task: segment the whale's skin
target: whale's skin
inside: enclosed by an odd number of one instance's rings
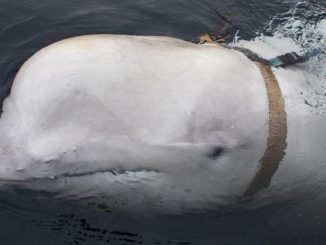
[[[0,178],[3,188],[17,186],[54,193],[59,198],[81,200],[90,197],[113,208],[165,212],[202,211],[236,203],[245,191],[255,175],[266,146],[268,126],[268,100],[263,78],[256,64],[241,53],[215,44],[198,45],[170,37],[129,36],[117,35],[90,35],[67,39],[48,46],[35,54],[22,66],[14,81],[10,96],[5,100],[0,122],[1,152]],[[281,85],[287,106],[293,101],[286,80]],[[275,74],[281,79],[285,69],[279,69]],[[292,77],[298,76],[293,72]]]

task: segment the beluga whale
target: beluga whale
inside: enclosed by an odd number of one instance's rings
[[[304,165],[285,164],[286,160],[297,157],[297,149],[302,148],[301,136],[307,138],[304,129],[309,121],[311,113],[301,94],[306,84],[305,75],[298,67],[281,67],[282,59],[277,60],[278,67],[273,67],[265,60],[280,55],[271,50],[266,43],[260,42],[254,48],[251,42],[242,42],[242,48],[232,48],[204,39],[204,44],[195,44],[172,37],[113,35],[82,36],[65,39],[40,50],[24,63],[15,78],[10,94],[4,102],[0,122],[0,189],[4,191],[16,188],[50,193],[52,198],[90,203],[126,212],[149,212],[160,213],[207,212],[242,202],[263,203],[272,199],[281,199],[302,189],[298,181],[304,174]],[[299,57],[289,55],[295,60]]]

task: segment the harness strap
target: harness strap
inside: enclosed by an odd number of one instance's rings
[[[268,134],[266,148],[263,157],[259,160],[260,165],[258,171],[243,195],[244,198],[249,198],[255,195],[259,191],[268,187],[284,156],[287,145],[287,117],[282,93],[277,80],[271,68],[271,65],[280,66],[288,64],[293,64],[297,62],[286,62],[286,59],[282,56],[272,59],[273,63],[264,59],[250,50],[244,48],[230,47],[224,44],[219,44],[226,48],[234,49],[243,53],[257,65],[264,79],[267,93],[269,110],[268,117]],[[205,43],[215,43],[209,35],[204,35],[199,38],[198,43],[202,44]],[[295,56],[291,57],[295,60],[300,60]],[[279,62],[276,64],[276,60]]]
[[[263,156],[260,161],[260,166],[254,178],[245,192],[243,197],[251,197],[257,193],[260,190],[268,187],[273,176],[277,170],[284,156],[287,145],[287,118],[282,93],[277,80],[270,66],[257,62],[256,63],[264,79],[267,92],[269,109],[268,128],[267,146]]]

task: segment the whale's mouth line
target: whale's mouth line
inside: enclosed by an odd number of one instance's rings
[[[122,175],[126,175],[130,173],[157,173],[155,174],[162,173],[160,171],[152,169],[140,168],[142,169],[132,169],[128,170],[124,169],[106,169],[93,171],[77,173],[65,173],[54,176],[44,177],[33,177],[22,179],[1,179],[0,177],[0,182],[13,183],[23,183],[30,182],[43,181],[45,180],[50,181],[54,181],[62,179],[71,178],[76,178],[80,177],[93,176],[99,174],[111,174],[114,176]]]
[[[50,167],[56,165],[53,163],[48,163],[48,168],[41,170],[35,171],[33,174],[33,171],[29,169],[21,168],[12,169],[13,174],[5,177],[5,176],[0,177],[0,182],[15,183],[32,182],[36,181],[49,180],[56,180],[60,179],[69,178],[91,176],[102,173],[103,174],[110,174],[114,176],[131,174],[140,173],[154,173],[158,174],[166,173],[166,170],[159,167],[155,168],[154,166],[149,167],[143,166],[123,167],[123,164],[119,163],[115,164],[115,166],[107,167],[101,167],[90,169],[77,169],[75,165],[73,169],[61,169],[59,170],[54,167],[53,169]],[[216,160],[230,150],[226,146],[212,145],[202,156],[211,161],[215,161]],[[244,145],[239,145],[242,147]]]

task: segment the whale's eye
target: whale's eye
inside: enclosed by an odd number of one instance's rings
[[[209,158],[215,160],[222,154],[223,154],[224,150],[224,148],[220,146],[214,146],[212,147],[211,147],[207,155],[208,157]]]

